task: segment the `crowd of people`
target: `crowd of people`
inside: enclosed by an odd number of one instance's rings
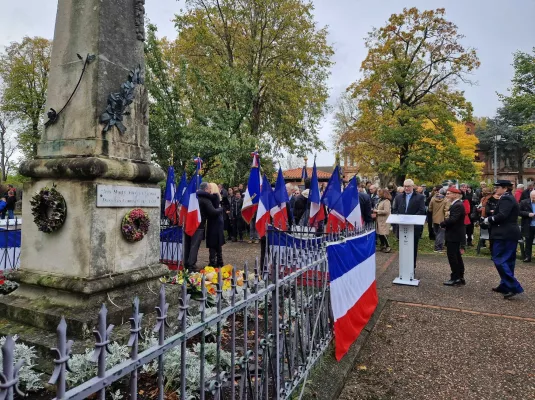
[[[429,191],[425,185],[416,186],[412,180],[407,179],[401,187],[390,186],[383,190],[371,184],[365,184],[360,188],[369,194],[373,211],[372,216],[376,223],[376,230],[382,252],[390,252],[389,237],[391,233],[398,235],[397,227],[389,225],[386,220],[390,214],[425,215],[428,227],[429,239],[434,240],[434,251],[438,253],[446,253],[451,269],[450,279],[445,281],[443,285],[452,286],[465,285],[466,281],[464,276],[465,268],[462,256],[466,248],[474,245],[474,228],[477,224],[482,230],[488,232],[489,244],[493,260],[500,277],[500,284],[492,290],[503,294],[506,300],[524,291],[514,275],[518,241],[524,236],[526,245],[524,262],[531,262],[532,244],[535,237],[535,192],[531,183],[526,189],[523,185],[518,185],[513,193],[513,184],[506,180],[498,180],[491,188],[483,181],[476,190],[463,182],[459,187],[448,185],[436,185]],[[423,226],[414,226],[414,265],[415,269],[419,243],[423,233]],[[518,216],[522,217],[521,230],[518,225]],[[486,246],[485,239],[480,239],[480,246]]]
[[[7,188],[7,192],[0,198],[0,219],[6,219],[6,213],[8,218],[9,219],[14,219],[15,217],[14,215],[16,203],[16,190],[13,185],[9,184]]]
[[[483,181],[476,190],[464,183],[458,186],[436,185],[429,190],[425,184],[417,186],[408,178],[401,187],[391,185],[383,189],[369,182],[359,184],[359,200],[363,223],[375,223],[379,249],[386,253],[392,252],[390,235],[398,236],[398,228],[386,222],[390,214],[425,215],[429,236],[434,242],[434,252],[446,253],[451,269],[450,278],[443,283],[449,286],[466,285],[463,256],[466,248],[474,245],[474,226],[488,232],[488,245],[501,280],[499,285],[492,289],[509,298],[524,291],[514,276],[517,243],[522,234],[526,239],[526,253],[525,262],[531,261],[532,243],[535,236],[535,192],[532,185],[518,185],[514,191],[511,181],[499,180],[490,187]],[[261,242],[256,231],[254,216],[249,224],[242,217],[242,209],[245,190],[244,185],[226,188],[221,185],[203,182],[197,194],[202,219],[200,227],[194,235],[185,238],[185,267],[191,270],[199,270],[196,265],[198,249],[204,239],[209,250],[210,266],[224,266],[222,247],[227,241],[242,242],[247,235],[249,244]],[[289,230],[293,226],[304,226],[308,224],[310,181],[305,179],[303,190],[293,183],[285,184],[289,199],[287,205]],[[414,226],[414,265],[415,269],[419,244],[424,231],[423,226]],[[517,220],[520,215],[523,219],[520,231]],[[316,229],[321,232],[324,227],[321,220]],[[481,239],[480,246],[486,246],[486,239]],[[319,190],[325,190],[323,184]]]
[[[243,242],[245,237],[248,236],[248,244],[254,244],[261,243],[261,251],[265,251],[265,240],[260,238],[256,229],[256,219],[254,215],[249,224],[242,218],[242,211],[245,189],[243,184],[227,188],[220,184],[202,182],[199,187],[197,195],[201,217],[200,226],[192,236],[185,235],[184,244],[184,266],[191,271],[196,271],[202,269],[197,266],[198,251],[204,239],[209,250],[209,262],[211,266],[219,267],[224,265],[222,247],[227,241],[236,242]],[[285,184],[289,200],[286,206],[288,216],[287,229],[291,230],[293,226],[307,226],[309,218],[309,203],[308,198],[310,190],[310,180],[306,178],[302,192],[298,185],[290,183]],[[359,192],[359,199],[361,206],[364,223],[373,223],[371,199],[363,187]],[[324,228],[324,221],[318,221],[315,232],[321,232]],[[324,190],[326,185],[320,185],[320,191]]]

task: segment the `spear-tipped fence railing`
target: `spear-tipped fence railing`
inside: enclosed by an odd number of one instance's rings
[[[170,223],[169,219],[163,218],[160,222],[160,262],[167,265],[170,269],[174,270],[178,269],[182,259],[182,255],[183,245],[182,247],[183,236],[182,227],[177,226]]]
[[[9,270],[18,268],[20,264],[21,236],[21,221],[16,218],[14,219],[8,219],[0,220],[0,273],[4,270]]]
[[[262,242],[262,258],[250,269],[246,263],[243,275],[233,270],[230,277],[224,276],[222,268],[218,271],[214,302],[210,302],[207,285],[201,281],[200,296],[191,297],[185,279],[178,285],[162,285],[156,308],[156,321],[152,332],[156,337],[143,348],[142,323],[139,300],[134,298],[130,321],[130,334],[127,344],[131,349],[129,358],[112,367],[107,367],[107,359],[114,340],[114,326],[108,324],[106,305],[102,306],[98,318],[98,325],[94,331],[96,343],[92,358],[97,367],[94,377],[74,387],[68,387],[69,362],[73,341],[69,339],[67,323],[62,319],[57,328],[57,346],[53,349],[55,366],[48,384],[55,386],[55,399],[84,399],[95,394],[100,399],[107,399],[118,390],[129,399],[140,399],[140,383],[152,388],[162,400],[169,390],[176,391],[181,399],[249,399],[253,400],[286,399],[297,393],[297,389],[306,379],[308,373],[333,338],[333,321],[330,304],[328,267],[326,256],[326,245],[344,238],[359,235],[373,227],[367,227],[360,230],[324,234],[309,230],[294,234],[270,228]],[[21,393],[20,371],[22,364],[15,356],[15,344],[12,337],[7,337],[2,348],[2,369],[0,373],[0,400],[11,400]],[[169,292],[174,290],[179,292],[178,315],[173,316],[168,302]],[[175,366],[179,364],[179,378],[167,376],[168,364],[174,361]],[[192,370],[191,354],[198,358],[196,369]],[[155,366],[152,370],[142,370],[144,366]],[[175,359],[180,355],[180,363]]]

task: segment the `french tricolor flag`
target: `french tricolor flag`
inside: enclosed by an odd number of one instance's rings
[[[260,198],[258,203],[258,207],[257,212],[255,226],[256,224],[256,229],[260,238],[265,236],[267,226],[270,221],[271,210],[275,203],[270,183],[264,174]]]
[[[363,224],[363,220],[361,214],[361,210],[359,201],[358,186],[356,179],[356,177],[353,177],[348,184],[342,194],[342,200],[343,204],[344,214],[346,221],[353,229],[360,228]]]
[[[182,198],[182,205],[181,214],[184,218],[185,224],[185,233],[190,236],[194,235],[195,231],[199,228],[201,220],[200,208],[197,196],[197,189],[202,179],[200,175],[196,172],[191,179],[186,189]]]
[[[260,164],[259,155],[257,151],[251,153],[253,158],[252,165],[246,191],[244,194],[244,198],[241,212],[244,220],[248,223],[250,223],[258,207],[261,185]]]
[[[288,229],[288,210],[286,206],[289,201],[289,197],[287,192],[283,175],[281,167],[279,167],[277,179],[275,187],[273,194],[275,202],[271,209],[271,214],[273,218],[273,226],[284,231]]]
[[[319,183],[317,175],[316,162],[314,161],[309,194],[308,200],[310,204],[309,223],[310,226],[315,226],[321,222],[325,219],[325,213],[323,205],[321,204],[320,197]]]
[[[183,225],[183,219],[181,218],[182,214],[182,206],[181,208],[183,195],[186,190],[188,185],[186,172],[184,170],[183,173],[177,189],[175,193],[175,201],[179,209],[178,213],[177,213],[179,217],[177,221],[173,221],[173,223],[177,223],[178,221],[178,225]]]
[[[174,168],[171,166],[169,166],[168,171],[166,184],[165,191],[165,204],[164,215],[173,221],[176,220],[177,205],[175,199],[176,188],[175,183],[175,179]]]
[[[376,269],[375,252],[375,230],[366,234],[327,245],[327,257],[329,272],[331,300],[334,322],[335,348],[335,355],[338,362],[345,355],[373,314],[378,303],[375,273]]]
[[[326,232],[328,233],[333,232],[338,232],[345,227],[345,221],[340,176],[340,171],[338,166],[336,166],[327,185],[322,197],[321,202],[326,205],[329,209]]]

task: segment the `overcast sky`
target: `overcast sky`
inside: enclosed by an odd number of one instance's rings
[[[316,19],[319,25],[329,27],[329,39],[335,50],[334,61],[329,86],[331,90],[330,104],[334,103],[347,86],[358,78],[360,65],[366,54],[363,39],[372,28],[383,26],[391,14],[401,12],[404,7],[416,7],[421,10],[445,7],[446,18],[457,25],[460,33],[465,34],[464,45],[476,48],[481,65],[472,78],[479,84],[471,87],[463,87],[468,100],[473,103],[475,116],[492,116],[499,104],[496,92],[505,93],[513,73],[511,65],[513,52],[520,50],[528,52],[535,46],[535,0],[441,0],[314,0]],[[25,36],[42,36],[52,39],[57,5],[57,0],[16,0],[3,2],[0,17],[0,46],[4,46]],[[157,25],[161,36],[175,37],[175,31],[171,21],[174,14],[184,7],[184,1],[168,0],[146,0],[147,17]],[[321,128],[321,137],[330,148],[329,138],[332,129],[330,116],[326,116]],[[326,151],[318,154],[318,165],[329,165],[334,163],[333,151]]]

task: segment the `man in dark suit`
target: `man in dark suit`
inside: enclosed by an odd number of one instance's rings
[[[373,222],[372,211],[372,202],[371,197],[367,194],[365,190],[363,188],[362,192],[360,189],[358,194],[359,198],[359,202],[361,210],[361,216],[365,224],[369,224]]]
[[[533,182],[529,182],[527,185],[527,187],[522,193],[520,199],[520,201],[531,198],[530,197],[530,193],[534,190],[534,184]]]
[[[207,219],[217,219],[223,212],[223,208],[215,208],[212,203],[211,196],[211,190],[208,182],[201,182],[197,195],[201,217],[200,225],[192,236],[185,234],[184,243],[184,262],[185,268],[191,272],[199,272],[202,268],[196,266],[198,251],[205,234],[206,224]]]
[[[530,262],[532,257],[532,247],[533,241],[535,237],[535,191],[531,191],[529,199],[525,199],[520,201],[519,212],[522,219],[521,227],[522,235],[525,239],[525,257],[523,262]]]
[[[414,182],[410,179],[404,180],[404,192],[397,195],[397,196],[394,202],[395,206],[392,210],[392,214],[422,215],[426,216],[425,201],[425,196],[414,191]],[[416,269],[416,264],[418,245],[424,226],[418,225],[414,227],[414,266]]]
[[[508,299],[524,291],[514,274],[516,258],[516,250],[518,242],[521,237],[521,233],[518,226],[519,206],[511,192],[512,190],[512,183],[507,180],[498,180],[494,185],[497,194],[501,196],[498,202],[495,212],[492,216],[485,218],[483,222],[491,226],[490,234],[490,238],[493,242],[492,251],[492,258],[494,262],[501,279],[500,284],[491,290],[504,294],[504,299]]]
[[[447,250],[447,255],[451,270],[450,279],[443,284],[449,286],[465,285],[464,274],[464,263],[462,259],[461,249],[461,245],[464,241],[466,233],[464,221],[465,215],[465,209],[461,199],[463,195],[462,191],[452,186],[446,191],[446,197],[451,203],[449,210],[449,217],[440,223],[440,227],[445,228],[445,238]]]

